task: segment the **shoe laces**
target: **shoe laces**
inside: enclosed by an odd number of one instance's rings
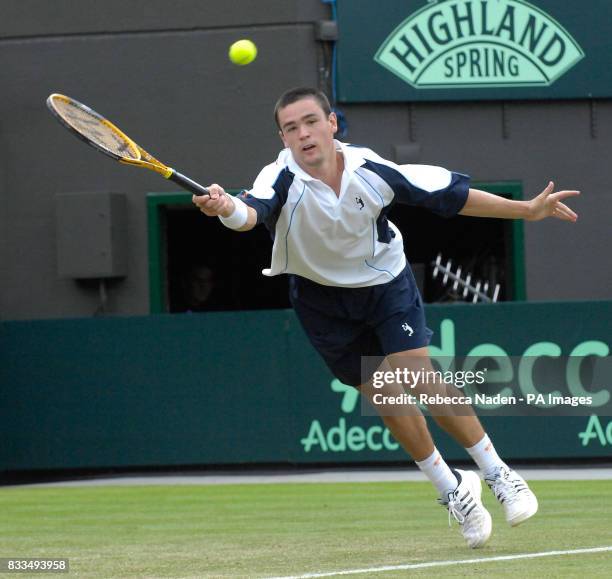
[[[459,492],[456,490],[448,493],[448,500],[444,501],[440,501],[442,505],[446,506],[448,513],[448,521],[449,527],[451,527],[453,518],[461,525],[463,525],[467,517],[476,505],[475,501],[470,492],[466,491],[462,497],[459,497]]]
[[[489,483],[497,499],[503,499],[506,503],[510,504],[516,501],[520,492],[526,490],[527,488],[526,484],[520,478],[511,476],[511,471],[504,468],[499,468],[492,477],[486,479]]]

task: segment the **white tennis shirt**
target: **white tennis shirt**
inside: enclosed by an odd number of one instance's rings
[[[265,167],[258,176],[251,190],[241,193],[241,199],[256,210],[259,223],[265,223],[274,238],[270,268],[262,270],[264,275],[297,274],[322,285],[348,287],[365,287],[389,282],[402,272],[406,264],[402,236],[396,226],[387,219],[387,214],[395,202],[428,208],[438,214],[447,217],[455,215],[464,205],[468,195],[469,177],[439,167],[423,165],[398,165],[382,158],[369,149],[336,142],[336,148],[344,155],[344,168],[339,196],[326,184],[303,171],[295,161],[289,149],[281,151],[276,161]]]

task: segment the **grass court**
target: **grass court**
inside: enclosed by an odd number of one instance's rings
[[[70,559],[70,577],[258,577],[293,576],[441,561],[450,563],[423,569],[372,571],[348,576],[380,578],[434,576],[611,577],[612,551],[456,565],[453,561],[612,546],[612,481],[535,481],[530,484],[540,500],[540,513],[518,528],[509,528],[491,493],[483,488],[483,498],[493,517],[493,537],[484,549],[469,550],[455,524],[449,529],[447,512],[435,503],[435,492],[431,484],[418,482],[352,483],[308,483],[147,486],[19,487],[0,489],[0,557],[49,557]]]

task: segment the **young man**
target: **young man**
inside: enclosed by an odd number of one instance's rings
[[[193,197],[193,201],[207,216],[218,216],[227,227],[244,232],[263,222],[274,235],[271,265],[263,275],[290,274],[291,301],[309,339],[338,379],[357,388],[371,400],[371,380],[361,375],[361,356],[384,356],[392,368],[428,363],[428,348],[431,332],[426,326],[421,298],[405,257],[401,233],[386,217],[394,201],[424,207],[446,217],[461,215],[533,220],[553,217],[573,222],[578,216],[561,201],[578,191],[553,192],[553,183],[531,201],[512,201],[469,187],[469,177],[437,167],[416,165],[398,166],[367,149],[336,142],[337,120],[325,95],[316,89],[298,88],[284,93],[275,106],[275,116],[284,148],[275,162],[262,169],[251,190],[233,199],[217,184],[210,185],[210,197]],[[385,424],[440,493],[440,502],[458,522],[468,545],[473,548],[484,546],[491,533],[491,516],[480,501],[481,483],[477,473],[450,469],[434,446],[425,419],[417,408],[410,413],[382,415]],[[465,448],[481,470],[486,482],[502,505],[509,525],[515,526],[537,513],[538,502],[524,480],[501,460],[475,414],[471,411],[435,413],[435,420]],[[416,388],[427,392],[429,387],[423,383]]]

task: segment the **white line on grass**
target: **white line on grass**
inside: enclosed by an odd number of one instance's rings
[[[375,573],[390,571],[406,570],[457,565],[473,564],[535,558],[565,555],[571,555],[603,552],[612,551],[612,546],[598,547],[572,550],[540,552],[483,558],[459,560],[437,561],[421,563],[386,566],[357,569],[353,569],[331,572],[302,574],[302,575],[275,577],[268,579],[306,579],[356,574]]]

